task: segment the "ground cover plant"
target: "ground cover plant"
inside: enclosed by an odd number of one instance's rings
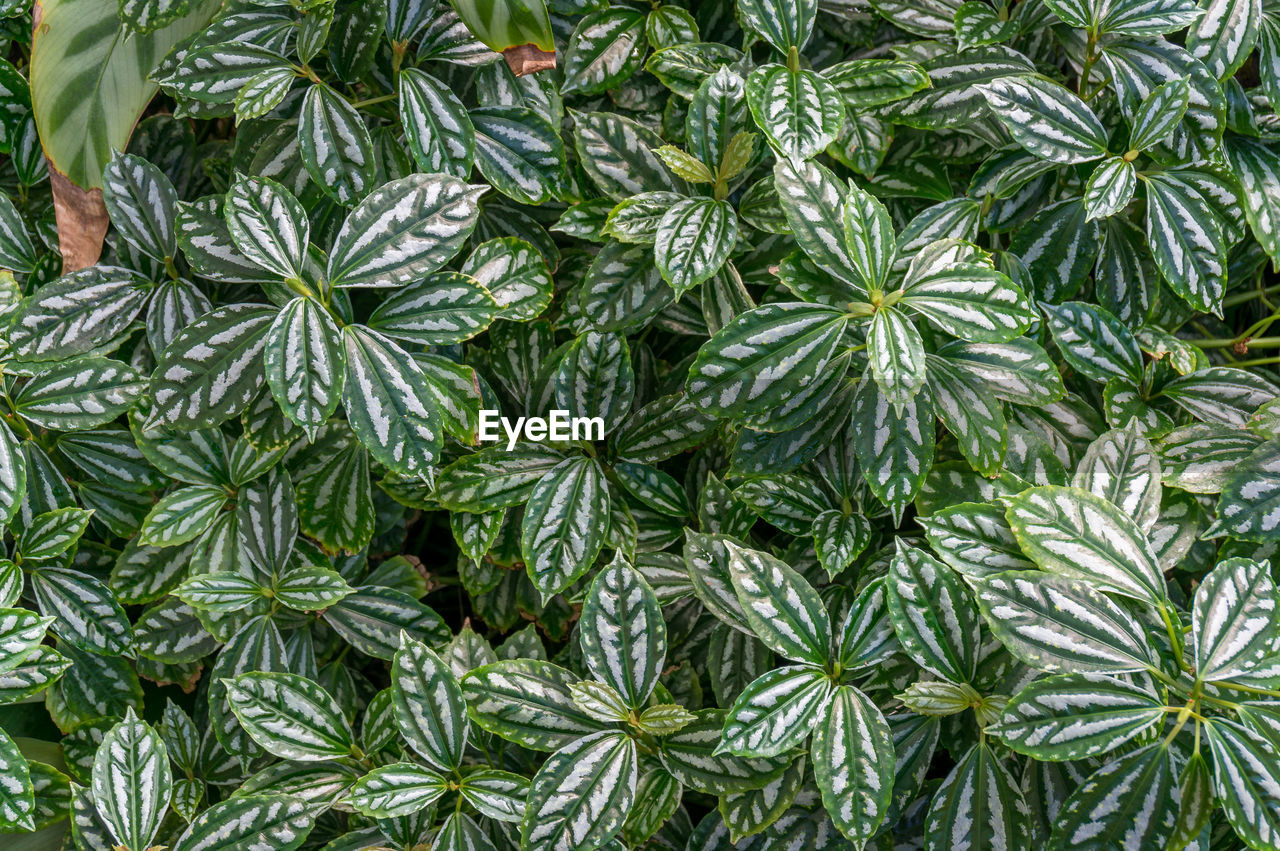
[[[869,0],[708,0],[701,2],[342,0],[7,0],[0,11],[0,529],[0,829],[13,849],[509,849],[1280,849],[1280,618],[1274,574],[1280,540],[1280,303],[1280,119],[1280,8],[1270,0]],[[537,420],[558,410],[595,430],[551,440]]]

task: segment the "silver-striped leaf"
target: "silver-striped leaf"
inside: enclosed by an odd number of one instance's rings
[[[984,849],[1030,847],[1030,810],[1023,797],[1019,784],[986,741],[982,740],[967,750],[934,793],[925,822],[925,851],[980,851]]]
[[[392,699],[400,731],[410,746],[432,766],[443,773],[455,772],[461,764],[468,738],[469,724],[462,690],[454,674],[438,655],[424,644],[404,635],[400,649],[394,657],[392,669]]]
[[[1006,76],[975,87],[986,100],[989,107],[1019,145],[1041,159],[1064,164],[1085,162],[1106,155],[1107,134],[1098,118],[1084,101],[1061,85],[1043,78],[1028,76]]]
[[[211,428],[239,414],[253,399],[265,380],[260,356],[266,344],[267,333],[277,313],[275,309],[253,304],[235,304],[215,309],[182,331],[159,357],[151,379],[152,421],[182,430]]]
[[[821,152],[839,136],[845,121],[845,109],[840,93],[826,77],[809,70],[792,71],[782,65],[772,64],[756,68],[746,79],[746,98],[756,124],[763,132],[769,143],[781,157],[796,160],[806,160]]]
[[[1077,467],[1073,480],[1074,485],[1106,499],[1135,521],[1139,528],[1148,532],[1153,528],[1159,516],[1162,496],[1160,458],[1135,419],[1125,427],[1108,431],[1092,443]]]
[[[655,259],[658,270],[675,291],[677,299],[712,276],[721,268],[736,244],[738,229],[736,212],[727,202],[701,198],[687,198],[679,201],[662,215],[655,237]]]
[[[478,199],[485,187],[471,186],[455,178],[438,174],[414,174],[387,183],[372,191],[348,215],[334,240],[328,263],[328,281],[332,287],[394,287],[419,279],[436,270],[453,258],[474,229],[478,215]]]
[[[882,393],[877,382],[864,376],[856,392],[852,417],[855,453],[872,493],[898,516],[919,492],[933,464],[936,437],[932,399],[926,386],[903,406],[900,414]]]
[[[1139,621],[1085,581],[1028,571],[1011,571],[986,577],[977,583],[976,601],[992,632],[1017,659],[1042,670],[1072,673],[1124,673],[1160,668],[1159,658]]]
[[[530,579],[545,599],[564,590],[591,567],[604,544],[608,523],[609,498],[604,476],[595,460],[579,455],[563,460],[536,483],[530,494],[522,524],[520,546]]]
[[[1054,761],[1077,760],[1109,753],[1158,724],[1166,717],[1166,701],[1148,685],[1135,678],[1131,680],[1094,674],[1065,674],[1037,680],[1026,686],[1010,701],[998,722],[985,728],[987,733],[1000,739],[1017,752],[1042,760]]]
[[[167,751],[161,736],[138,718],[130,707],[124,719],[107,731],[93,759],[91,790],[94,804],[115,841],[128,851],[146,851],[151,845],[169,804],[173,778]]]
[[[579,638],[586,667],[601,681],[608,684],[622,694],[631,709],[638,709],[645,704],[657,683],[666,659],[666,624],[656,595],[640,572],[620,559],[616,559],[596,576],[585,598],[579,623]]]
[[[1190,645],[1198,679],[1204,681],[1225,680],[1249,675],[1259,668],[1271,668],[1280,649],[1280,620],[1277,616],[1277,590],[1266,563],[1232,557],[1221,562],[1200,582],[1193,599]]]
[[[485,330],[503,309],[490,292],[474,278],[457,272],[439,271],[397,290],[381,301],[370,315],[367,326],[394,339],[422,345],[449,345],[470,339]]]
[[[589,716],[575,705],[570,686],[578,681],[578,677],[565,669],[545,661],[530,659],[500,661],[475,669],[460,679],[471,719],[482,729],[527,748],[540,751],[554,751],[583,737],[608,728]]]
[[[831,654],[832,637],[830,619],[816,590],[802,576],[781,560],[767,553],[743,547],[726,540],[724,546],[728,552],[728,575],[744,616],[751,629],[770,648],[789,659],[814,665],[824,665]]]
[[[1078,488],[1046,486],[1029,489],[1007,500],[1007,518],[1023,550],[1042,570],[1091,583],[1100,588],[1141,601],[1155,604],[1167,599],[1165,579],[1146,536],[1138,525],[1111,502]]]
[[[867,336],[867,350],[872,376],[880,388],[880,396],[892,404],[900,417],[905,406],[918,393],[925,383],[927,369],[923,342],[919,333],[903,313],[893,307],[882,306],[873,314]]]
[[[268,752],[285,759],[297,761],[317,761],[352,755],[354,746],[353,733],[340,707],[331,695],[313,681],[297,674],[254,671],[223,680],[232,711],[250,737]]]
[[[374,459],[397,472],[410,477],[424,477],[437,460],[443,441],[443,432],[439,414],[420,368],[397,344],[376,331],[358,325],[347,325],[342,331],[347,373],[342,389],[344,408],[352,430]]]
[[[76,431],[101,426],[129,410],[145,391],[147,380],[132,367],[120,361],[101,357],[80,357],[49,366],[34,376],[19,391],[10,395],[12,412],[28,422],[43,428],[65,431]]]
[[[1173,762],[1167,743],[1156,743],[1130,752],[1102,766],[1078,786],[1062,807],[1054,824],[1049,846],[1053,851],[1083,849],[1098,851],[1120,847],[1145,848],[1164,847],[1171,836],[1177,817],[1177,802]]]
[[[551,755],[534,776],[529,792],[527,810],[521,827],[521,845],[533,849],[563,849],[567,851],[588,851],[606,843],[620,831],[633,801],[638,778],[636,744],[621,732],[602,732],[579,739]]]
[[[464,179],[470,174],[474,156],[475,143],[474,130],[466,109],[452,89],[434,77],[416,68],[404,68],[399,75],[399,101],[400,117],[410,151],[419,169],[424,172],[445,174]]]
[[[170,851],[295,851],[306,839],[314,825],[315,809],[301,799],[288,795],[257,794],[233,797],[213,805],[199,814],[171,846]]]
[[[376,768],[357,781],[348,791],[348,802],[357,811],[371,818],[390,819],[411,815],[431,805],[448,791],[448,780],[436,772],[413,763],[401,762]]]
[[[720,744],[716,750],[742,757],[761,758],[776,757],[802,744],[815,726],[825,715],[831,691],[831,682],[821,669],[809,665],[792,665],[771,670],[748,685],[736,699],[725,717]]]
[[[373,144],[363,118],[347,99],[324,83],[315,83],[307,91],[301,109],[297,132],[301,161],[314,182],[335,201],[344,206],[352,206],[368,194],[376,177]]]
[[[829,703],[826,716],[815,728],[811,750],[814,774],[826,811],[842,834],[854,842],[865,842],[875,833],[888,813],[894,784],[895,754],[889,728],[879,708],[858,689],[845,685],[836,689]]]
[[[159,263],[177,256],[177,248],[174,221],[176,214],[177,193],[169,179],[159,168],[139,156],[119,153],[107,166],[102,175],[102,198],[112,222],[118,233],[132,245]]]
[[[800,303],[768,304],[741,314],[702,346],[690,370],[686,390],[690,403],[713,413],[737,417],[774,411],[804,392],[806,384],[818,376],[833,358],[847,322],[844,312],[829,307]]]
[[[970,682],[976,674],[981,644],[981,622],[967,586],[948,566],[899,539],[885,585],[888,613],[899,641],[912,660],[930,672],[956,683]]]

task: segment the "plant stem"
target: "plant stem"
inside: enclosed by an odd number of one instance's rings
[[[1280,698],[1280,690],[1266,689],[1232,682],[1225,685],[1228,689],[1263,695],[1276,698]]]
[[[1176,655],[1179,666],[1185,669],[1186,665],[1183,652],[1182,643],[1182,637],[1178,633],[1169,614],[1167,607],[1162,604],[1158,606],[1159,612],[1166,629],[1173,651]]]
[[[1214,338],[1190,341],[1202,348],[1226,348],[1241,345],[1246,349],[1259,348],[1280,348],[1280,337],[1261,337],[1249,340],[1245,340],[1234,338]]]
[[[352,102],[351,106],[356,109],[392,100],[398,97],[398,93],[390,93],[371,98]]]
[[[1231,366],[1242,367],[1247,367],[1280,364],[1280,356],[1261,358],[1235,362]]]
[[[1240,293],[1224,298],[1222,304],[1224,308],[1248,302],[1256,298],[1264,298],[1269,295],[1273,294],[1280,293],[1280,285],[1273,285],[1273,286],[1261,289],[1255,289]]]

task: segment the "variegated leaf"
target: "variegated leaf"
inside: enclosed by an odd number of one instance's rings
[[[1166,701],[1150,688],[1133,681],[1094,674],[1065,674],[1037,680],[1024,688],[1010,701],[998,723],[986,726],[986,732],[1000,739],[1018,752],[1043,760],[1074,760],[1110,753],[1166,718]]]
[[[470,174],[475,145],[474,130],[466,110],[452,89],[434,77],[416,68],[406,68],[399,74],[400,116],[410,150],[418,167],[424,172],[445,174],[464,179]]]
[[[264,367],[268,386],[283,412],[306,431],[311,440],[337,408],[346,371],[339,330],[326,310],[312,299],[299,297],[287,304],[274,319],[268,332],[264,349]]]
[[[935,674],[954,682],[970,682],[975,675],[981,638],[978,613],[967,587],[951,569],[922,551],[914,548],[899,540],[885,588],[888,612],[899,640],[913,661]]]
[[[281,758],[298,761],[316,761],[351,755],[354,745],[352,731],[338,704],[323,688],[305,677],[284,673],[250,672],[224,681],[230,706],[246,732],[264,749]]]
[[[1280,620],[1276,616],[1277,592],[1266,563],[1237,558],[1222,561],[1202,581],[1194,594],[1190,645],[1198,678],[1207,681],[1230,679],[1247,675],[1259,668],[1272,665],[1280,647]]]
[[[521,831],[521,844],[533,848],[562,848],[568,851],[587,851],[608,842],[621,828],[632,803],[638,778],[636,745],[632,740],[619,732],[601,732],[578,740],[551,755],[533,778]]]
[[[166,748],[160,736],[129,709],[124,720],[111,728],[103,738],[93,761],[91,790],[94,804],[117,843],[129,851],[147,851],[159,828],[169,802],[172,786],[172,773]]]
[[[978,582],[976,599],[990,629],[1016,657],[1028,664],[1048,671],[1115,673],[1125,673],[1160,667],[1157,654],[1147,638],[1144,627],[1126,611],[1083,581],[1028,571],[1011,571],[990,576]]]
[[[1070,578],[1083,580],[1103,589],[1144,602],[1157,603],[1167,598],[1165,580],[1145,535],[1135,522],[1111,502],[1077,488],[1049,486],[1030,489],[1008,500],[1007,518],[1023,550],[1041,569]]]
[[[562,591],[590,568],[604,544],[609,504],[604,477],[596,461],[579,455],[565,460],[549,471],[534,487],[525,510],[521,535],[521,548],[530,578],[544,598]]]
[[[831,691],[831,683],[821,670],[808,665],[795,665],[774,669],[755,680],[738,696],[726,716],[718,750],[741,757],[761,758],[776,757],[803,743],[813,728],[825,715]]]
[[[887,814],[893,789],[895,756],[889,729],[880,710],[862,692],[851,686],[839,686],[833,694],[825,718],[815,728],[811,751],[814,773],[826,810],[842,834],[855,842],[863,841],[873,835]]]
[[[470,186],[455,178],[434,174],[415,174],[389,182],[369,193],[347,217],[335,238],[328,262],[328,279],[332,287],[393,287],[418,279],[439,268],[457,253],[474,228],[478,214],[477,200],[484,188]]]
[[[621,692],[633,710],[644,705],[657,682],[666,660],[666,625],[656,596],[643,576],[634,568],[618,559],[598,574],[587,594],[580,619],[579,638],[588,669],[600,680]]]
[[[440,418],[421,371],[401,348],[378,332],[360,326],[348,325],[342,331],[347,373],[342,389],[344,407],[352,430],[377,461],[398,472],[411,477],[425,476],[437,460],[443,439]]]
[[[467,742],[469,727],[462,690],[452,671],[429,647],[405,636],[393,661],[392,674],[392,699],[401,733],[415,751],[441,772],[454,772],[460,766]]]
[[[277,313],[274,309],[252,304],[236,304],[216,309],[202,317],[179,334],[159,358],[151,378],[152,420],[182,430],[209,428],[237,415],[247,406],[265,381],[261,358],[270,326]],[[210,358],[210,349],[217,354]]]
[[[993,113],[1022,147],[1042,159],[1067,164],[1083,162],[1103,156],[1107,147],[1107,135],[1100,121],[1087,104],[1064,87],[1043,78],[1028,76],[1007,76],[975,87],[986,100]]]

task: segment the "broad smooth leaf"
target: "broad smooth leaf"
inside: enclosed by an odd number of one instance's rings
[[[811,747],[814,774],[825,808],[841,833],[855,842],[862,841],[874,834],[887,813],[893,788],[895,759],[890,731],[879,709],[861,692],[850,686],[839,686],[832,695],[825,718],[816,726]]]
[[[521,842],[528,847],[563,848],[569,851],[586,851],[609,841],[620,829],[633,800],[637,779],[637,756],[635,743],[620,732],[602,732],[581,739],[552,754],[534,776],[529,792],[528,807],[521,829]]]
[[[228,699],[237,719],[253,739],[267,751],[282,758],[299,761],[315,761],[350,755],[353,747],[353,733],[339,706],[323,688],[305,677],[284,673],[252,672],[225,681]]]
[[[124,720],[107,731],[94,758],[91,787],[95,806],[102,815],[114,839],[128,851],[145,851],[151,844],[167,808],[172,787],[172,774],[166,749],[161,737],[144,722],[138,719],[130,708]]]
[[[1158,667],[1158,658],[1141,625],[1127,612],[1084,581],[1029,571],[1011,571],[987,577],[978,583],[977,602],[990,628],[1016,657],[1028,664],[1048,671],[1123,673]]]
[[[392,674],[392,699],[400,731],[413,749],[440,771],[448,773],[457,769],[461,763],[467,740],[469,727],[461,688],[454,674],[429,647],[406,636],[393,661]]]
[[[821,666],[828,660],[831,648],[831,629],[830,620],[820,597],[804,578],[782,561],[768,554],[726,542],[729,578],[747,622],[764,643],[776,652],[795,661]]]
[[[1104,589],[1141,601],[1156,603],[1166,599],[1165,581],[1146,536],[1132,519],[1107,500],[1076,488],[1050,486],[1030,489],[1008,500],[1007,518],[1023,550],[1041,569],[1067,577],[1086,581]]]
[[[626,699],[631,709],[637,709],[645,704],[657,683],[666,659],[666,627],[657,597],[640,571],[616,559],[596,576],[587,594],[580,619],[579,638],[588,668],[601,681],[615,687]]]

